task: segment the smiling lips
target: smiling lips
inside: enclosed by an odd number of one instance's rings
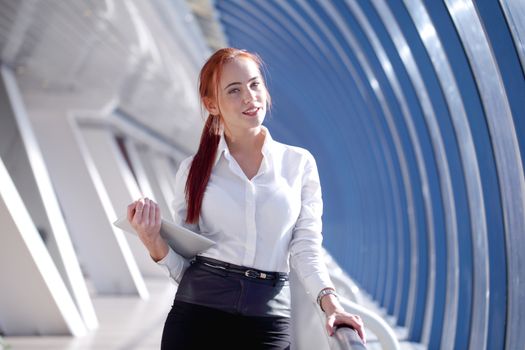
[[[253,107],[251,108],[250,108],[243,112],[243,114],[248,115],[246,116],[251,116],[251,117],[255,116],[260,108],[258,107]]]

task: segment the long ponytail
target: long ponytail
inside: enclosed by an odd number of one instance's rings
[[[207,119],[201,135],[199,148],[193,159],[187,180],[185,190],[188,207],[186,221],[188,223],[194,223],[198,220],[205,190],[211,174],[220,138],[220,134],[221,124],[219,116],[215,116],[210,114]]]

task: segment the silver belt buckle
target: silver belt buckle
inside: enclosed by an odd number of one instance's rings
[[[255,278],[259,278],[261,275],[261,278],[263,274],[260,275],[257,271],[252,270],[248,269],[249,270],[246,270],[244,274],[246,277]],[[264,275],[266,276],[265,273]]]

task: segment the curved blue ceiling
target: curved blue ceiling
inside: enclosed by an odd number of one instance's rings
[[[525,260],[520,252],[525,251],[525,183],[523,176],[525,137],[525,85],[524,72],[525,4],[511,1],[472,2],[459,0],[431,1],[410,0],[332,1],[228,1],[214,1],[230,45],[258,53],[266,63],[266,76],[274,105],[265,122],[277,140],[309,148],[316,158],[322,182],[324,202],[324,244],[351,276],[400,324],[408,327],[410,340],[426,343],[430,348],[515,348],[525,343],[525,334],[519,330],[518,320],[525,317]]]

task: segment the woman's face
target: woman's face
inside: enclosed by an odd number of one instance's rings
[[[266,112],[266,104],[267,98],[266,89],[260,72],[256,63],[252,59],[239,57],[232,60],[224,65],[218,88],[218,103],[223,120],[226,125],[226,129],[231,131],[243,129],[251,129],[260,127],[264,119]],[[215,112],[208,108],[212,114],[219,114],[218,109]]]

